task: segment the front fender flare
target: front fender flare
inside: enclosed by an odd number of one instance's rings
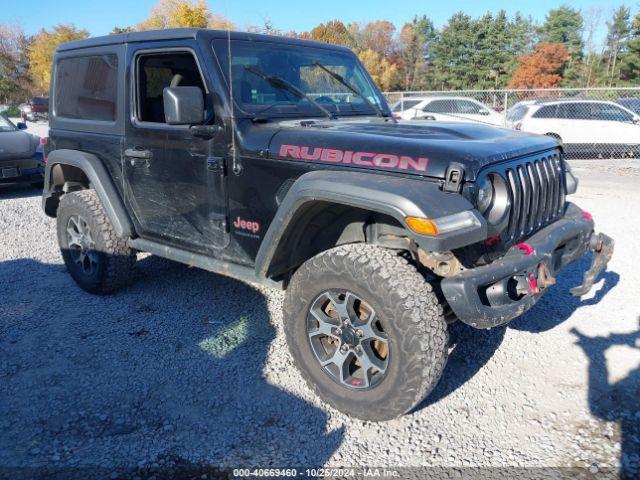
[[[261,278],[267,278],[272,261],[290,223],[300,208],[309,203],[321,201],[351,206],[391,216],[406,228],[406,217],[438,218],[473,209],[473,205],[460,194],[443,192],[437,183],[422,180],[371,173],[335,171],[311,171],[299,177],[289,189],[266,233],[256,257],[256,274]],[[430,251],[449,250],[472,244],[487,237],[486,223],[478,213],[478,227],[442,236],[434,237],[415,234],[407,228],[408,234],[423,248]]]
[[[110,175],[102,163],[95,155],[80,151],[68,149],[61,149],[52,151],[48,156],[46,167],[42,203],[44,211],[48,213],[47,204],[57,192],[55,191],[51,174],[53,167],[60,164],[72,166],[82,170],[88,179],[91,187],[95,190],[112,225],[118,236],[123,237],[133,237],[135,231],[131,220]]]

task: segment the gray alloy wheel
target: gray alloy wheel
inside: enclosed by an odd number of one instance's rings
[[[79,266],[84,274],[91,277],[96,271],[98,267],[98,257],[95,248],[95,240],[92,238],[90,225],[83,218],[78,215],[73,215],[69,217],[66,230],[67,242],[72,260]]]
[[[307,332],[312,351],[324,370],[333,380],[350,389],[366,389],[374,387],[384,378],[389,361],[389,342],[375,310],[366,302],[355,294],[347,290],[332,289],[321,293],[312,304],[307,315]]]

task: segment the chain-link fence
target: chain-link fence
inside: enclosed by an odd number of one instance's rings
[[[549,89],[511,90],[415,91],[411,92],[385,92],[396,119],[410,121],[434,121],[467,122],[492,125],[556,137],[563,143],[567,156],[575,158],[640,158],[640,92],[640,88]]]

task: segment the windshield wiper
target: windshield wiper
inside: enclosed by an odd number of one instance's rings
[[[340,83],[356,95],[362,98],[368,106],[375,110],[378,116],[384,118],[390,117],[384,113],[381,108],[374,103],[369,100],[363,93],[358,90],[346,80],[339,74],[329,69],[329,68],[318,62],[314,62],[314,66],[315,65],[320,68],[327,73],[334,79]]]
[[[304,92],[292,84],[278,76],[270,75],[252,66],[245,66],[244,69],[263,79],[276,88],[290,92],[295,96],[302,99],[303,98],[307,100],[321,111],[322,111],[325,116],[331,120],[335,120],[336,116],[317,102]]]

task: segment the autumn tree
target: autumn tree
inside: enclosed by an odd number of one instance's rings
[[[392,23],[386,20],[380,20],[367,23],[363,26],[360,24],[353,24],[356,28],[355,32],[351,32],[354,39],[354,47],[358,50],[372,50],[383,56],[387,57],[391,54],[394,47],[394,36],[396,28]]]
[[[564,5],[558,8],[550,10],[546,16],[545,21],[540,30],[540,41],[543,43],[560,43],[564,45],[569,57],[563,76],[563,86],[575,86],[579,81],[581,66],[584,50],[583,34],[584,22],[580,10],[575,9],[567,5]]]
[[[28,53],[29,39],[18,25],[0,24],[0,103],[17,103],[28,96],[32,87],[28,73]]]
[[[77,28],[72,24],[60,24],[55,26],[49,31],[43,29],[35,35],[28,49],[29,67],[29,75],[34,85],[41,94],[48,93],[50,85],[51,75],[51,65],[56,47],[64,43],[80,39],[87,38],[90,33],[86,30]]]
[[[392,64],[384,57],[378,53],[370,49],[358,52],[358,57],[375,82],[381,90],[386,91],[390,90],[397,80],[398,71],[396,65]]]
[[[354,39],[344,23],[338,20],[332,20],[326,23],[321,23],[310,31],[309,38],[316,41],[337,45],[340,45],[352,47]]]
[[[151,16],[136,26],[137,30],[163,29],[184,27],[201,28],[228,29],[233,28],[233,24],[220,14],[212,12],[207,4],[206,0],[158,0],[157,5],[151,8]]]
[[[570,57],[565,46],[560,43],[541,43],[536,46],[534,53],[523,55],[518,59],[519,65],[508,85],[509,88],[520,88],[524,89],[533,88],[555,88],[559,86],[562,79],[562,72]]]

